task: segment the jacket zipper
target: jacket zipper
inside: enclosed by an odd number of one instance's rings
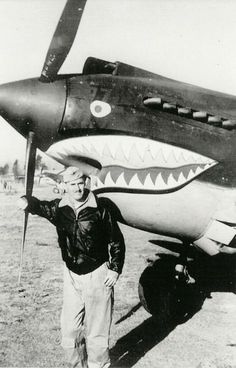
[[[75,247],[76,240],[76,236],[78,224],[77,223],[79,214],[78,212],[77,214],[75,209],[73,209],[75,216],[74,224],[74,228],[73,241]]]
[[[73,209],[71,208],[73,211],[74,214],[73,218],[74,216],[73,225],[73,243],[72,247],[75,247],[76,241],[77,225],[77,217],[76,212],[74,208]],[[76,263],[76,260],[74,255],[73,258],[73,263]]]

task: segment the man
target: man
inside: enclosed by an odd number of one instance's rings
[[[87,362],[84,366],[90,368],[96,368],[109,367],[110,363],[109,354],[109,337],[113,306],[113,289],[123,268],[125,250],[123,237],[116,222],[112,219],[112,215],[86,186],[86,178],[78,168],[70,167],[65,170],[63,177],[66,192],[62,199],[57,199],[50,201],[41,201],[34,197],[30,198],[22,197],[20,207],[47,219],[56,226],[59,245],[61,249],[62,257],[65,263],[64,274],[63,306],[61,316],[62,346],[65,350],[70,367],[77,367],[82,356],[86,357],[81,349],[81,339],[84,323],[86,328],[86,336]]]

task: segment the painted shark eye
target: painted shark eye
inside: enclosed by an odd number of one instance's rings
[[[90,104],[90,110],[93,115],[94,116],[100,118],[107,116],[111,111],[111,106],[107,103],[102,101],[96,100]]]

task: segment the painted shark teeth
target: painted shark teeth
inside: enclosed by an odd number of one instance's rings
[[[150,175],[151,174],[148,174],[145,179],[144,183],[144,187],[146,187],[150,189],[155,189],[155,187]]]
[[[153,140],[143,138],[128,136],[93,136],[72,138],[61,141],[51,146],[46,153],[56,159],[58,155],[63,156],[85,156],[99,161],[104,166],[113,164],[122,165],[131,168],[157,167],[155,166],[172,168],[185,165],[191,163],[196,163],[200,164],[212,163],[212,160],[206,157],[196,153]]]
[[[73,160],[85,158],[101,163],[102,169],[97,181],[93,180],[93,186],[97,188],[124,188],[142,190],[150,190],[159,191],[176,189],[186,184],[197,176],[217,163],[213,160],[200,154],[163,143],[149,139],[130,136],[101,135],[97,136],[86,136],[67,139],[54,144],[48,149],[47,154],[64,165],[70,165],[70,156]]]
[[[168,178],[168,183],[167,181],[168,187],[172,188],[170,187],[175,187],[179,184],[178,183],[174,178],[172,173],[171,173]]]
[[[110,186],[114,186],[115,183],[114,182],[112,178],[111,179],[111,175],[109,171],[107,174],[104,182],[105,186],[109,187]]]
[[[186,179],[183,174],[182,172],[181,172],[178,178],[178,182],[179,186],[182,186],[185,182],[186,184]]]
[[[189,181],[195,177],[195,175],[192,169],[189,171],[189,173],[187,179]]]
[[[96,183],[97,184],[95,184],[97,188],[101,188],[105,186],[104,185],[100,179],[98,177]]]
[[[163,188],[163,190],[167,189],[167,185],[163,179],[162,175],[160,172],[157,177],[155,182],[155,186],[158,190],[162,190]]]
[[[121,174],[118,178],[116,182],[116,185],[119,187],[128,187],[128,186],[124,178],[124,173],[121,173]]]
[[[104,176],[101,172],[100,178],[92,189],[109,188],[115,188],[136,190],[161,191],[166,191],[176,189],[186,184],[207,169],[210,165],[203,165],[203,168],[197,167],[195,170],[191,169],[188,172],[187,177],[184,176],[183,172],[181,172],[176,179],[171,171],[168,175],[160,172],[155,175],[155,180],[152,172],[152,175],[146,171],[145,177],[142,180],[143,174],[141,175],[140,171],[133,174],[128,181],[125,177],[125,171],[123,171],[118,175],[116,179],[113,179],[111,174],[112,170],[112,166],[109,170]]]
[[[135,189],[143,189],[143,186],[139,179],[137,174],[135,174],[130,181],[130,182],[129,186],[134,188]]]

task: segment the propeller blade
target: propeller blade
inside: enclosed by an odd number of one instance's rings
[[[45,61],[42,71],[40,79],[41,82],[52,82],[55,78],[67,55],[70,50],[73,43],[81,20],[85,5],[87,0],[68,0],[65,6],[52,39],[51,43],[48,50]]]
[[[34,132],[29,132],[26,149],[25,168],[25,195],[29,198],[32,194],[34,181],[35,163],[36,151],[36,147],[34,144]],[[22,269],[23,263],[23,257],[25,242],[26,233],[28,220],[28,212],[26,208],[23,223],[23,231],[21,243],[20,254],[20,266],[18,280],[18,284],[20,284],[21,280]]]

